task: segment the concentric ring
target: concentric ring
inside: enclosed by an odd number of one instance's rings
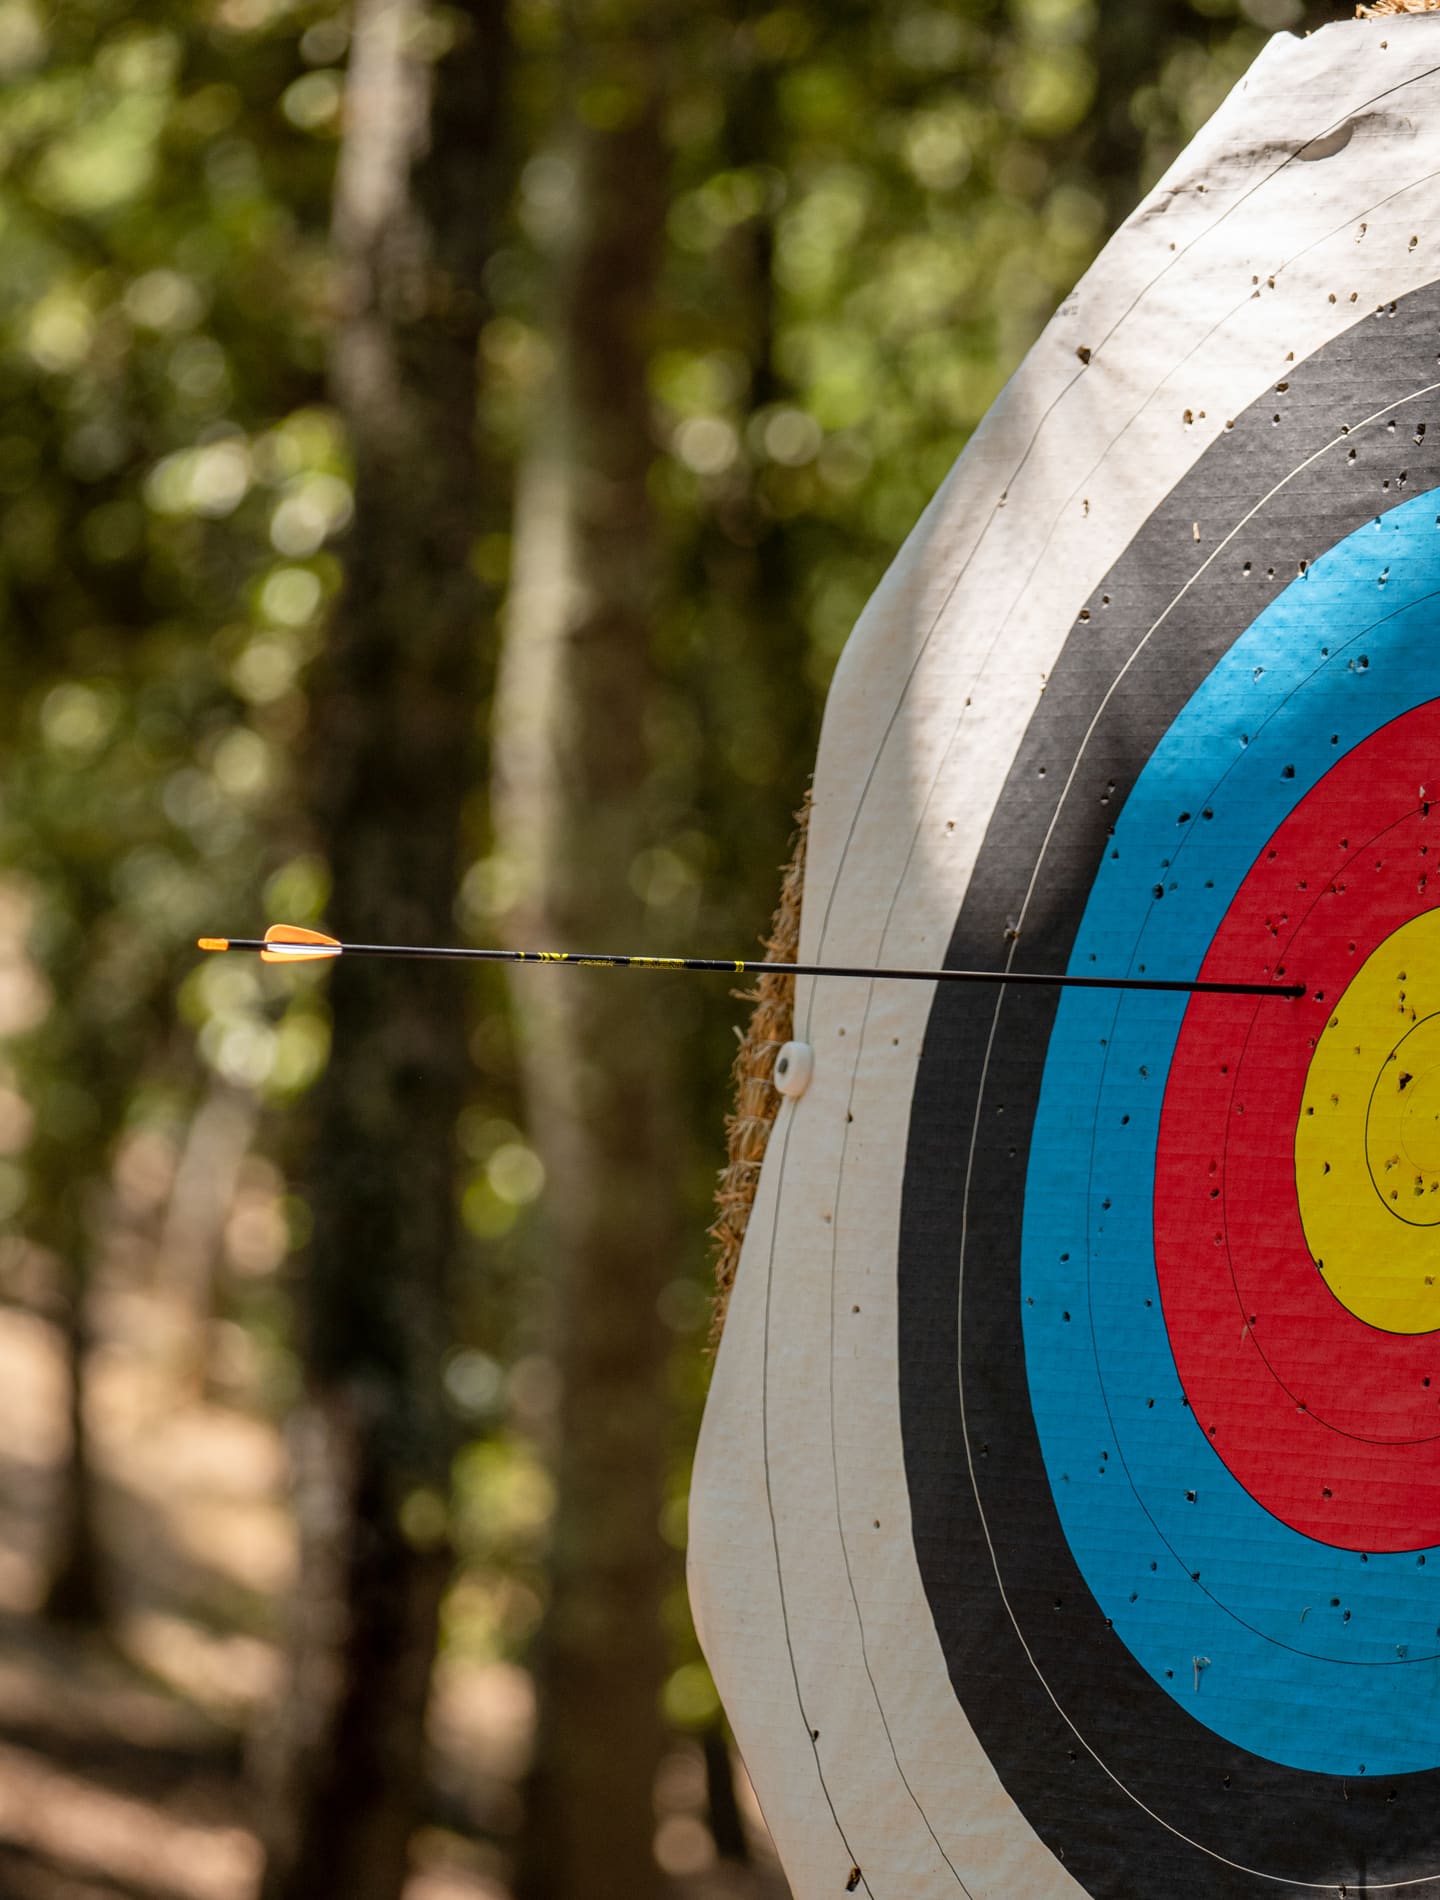
[[[1324,1050],[1352,1015],[1341,994],[1375,946],[1397,941],[1411,921],[1437,826],[1417,797],[1426,759],[1440,759],[1440,703],[1432,702],[1387,724],[1336,764],[1295,807],[1238,890],[1202,967],[1206,973],[1243,967],[1256,949],[1305,975],[1309,995],[1291,1011],[1211,1011],[1198,996],[1186,1012],[1170,1069],[1155,1166],[1155,1253],[1170,1347],[1193,1417],[1223,1463],[1254,1500],[1283,1523],[1322,1543],[1367,1552],[1418,1550],[1440,1542],[1440,1384],[1437,1345],[1416,1326],[1386,1328],[1355,1313],[1340,1291],[1387,1278],[1386,1258],[1343,1253],[1340,1239],[1360,1218],[1409,1238],[1377,1200],[1365,1163],[1365,1116],[1376,1066],[1356,1028],[1345,1029],[1348,1059],[1363,1064],[1364,1086],[1355,1083],[1348,1135],[1334,1124],[1348,1099]],[[1314,1195],[1330,1196],[1332,1181],[1341,1185],[1326,1203],[1336,1243],[1316,1259]],[[1397,1298],[1415,1299],[1414,1270],[1400,1267],[1401,1292],[1386,1296],[1388,1318]],[[1403,642],[1392,664],[1408,673],[1415,661]]]
[[[1307,1245],[1332,1294],[1357,1317],[1385,1330],[1404,1333],[1430,1332],[1440,1325],[1440,1263],[1433,1227],[1440,1221],[1440,1087],[1440,910],[1414,916],[1373,949],[1334,1003],[1310,1061],[1296,1132],[1295,1163],[1297,1189]],[[1416,884],[1423,891],[1427,882],[1430,826],[1424,826]]]

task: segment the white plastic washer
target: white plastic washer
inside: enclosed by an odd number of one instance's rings
[[[782,1046],[776,1057],[773,1072],[774,1085],[779,1092],[791,1098],[797,1098],[805,1092],[812,1078],[814,1063],[813,1046],[801,1041],[789,1041]]]

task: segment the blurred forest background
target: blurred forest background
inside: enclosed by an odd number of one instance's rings
[[[0,731],[0,1391],[0,1896],[92,1900],[652,1900],[784,1893],[689,1624],[682,1580],[688,1463],[707,1376],[708,1228],[740,1002],[722,979],[378,963],[281,971],[195,952],[195,937],[297,921],[361,938],[749,955],[768,922],[834,659],[870,589],[1017,360],[1102,242],[1277,29],[1314,27],[1341,9],[1277,0],[332,0],[0,0]]]

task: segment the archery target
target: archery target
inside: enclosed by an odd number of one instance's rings
[[[1278,522],[1264,505],[1183,601],[1196,683],[1177,694],[1175,651],[1137,646],[1155,598],[1143,585],[1150,536],[1240,486],[1236,464],[1262,489],[1270,397],[1226,433],[1092,597],[1086,639],[1068,646],[1014,770],[1036,782],[1055,771],[1068,786],[1039,851],[1091,866],[1084,907],[1051,901],[1025,930],[1023,966],[1305,984],[1302,1000],[1067,991],[1056,1008],[936,1000],[919,1082],[903,1239],[900,1324],[938,1377],[942,1352],[959,1368],[956,1429],[980,1439],[971,1473],[935,1470],[933,1386],[914,1386],[908,1443],[922,1567],[962,1701],[1036,1825],[1086,1866],[1068,1810],[1117,1778],[1135,1851],[1155,1866],[1156,1813],[1201,1852],[1192,1868],[1167,1858],[1166,1892],[1212,1892],[1217,1869],[1320,1884],[1339,1840],[1372,1829],[1371,1878],[1392,1864],[1414,1873],[1440,1787],[1440,1316],[1431,1228],[1403,1218],[1420,1185],[1428,1200],[1423,1126],[1410,1137],[1423,1161],[1395,1160],[1406,1204],[1372,1179],[1371,1147],[1383,1169],[1412,1124],[1374,1106],[1410,1035],[1427,1035],[1407,967],[1428,941],[1429,787],[1440,790],[1440,462],[1426,457],[1429,427],[1440,428],[1432,377],[1393,407],[1393,368],[1372,321],[1293,373],[1290,390],[1320,412],[1326,384],[1378,420],[1355,441],[1355,489],[1318,464]],[[950,1216],[984,1261],[940,1347],[933,1301],[936,1126],[977,1148]],[[972,957],[989,912],[1023,904],[1035,849],[1004,824],[1004,801],[964,904],[950,960]],[[975,1593],[989,1570],[994,1643],[1024,1645],[1039,1696],[996,1702],[993,1650],[973,1676]],[[1386,318],[1390,342],[1422,372],[1440,339],[1440,294],[1427,290]],[[994,1365],[1006,1333],[1025,1377],[1000,1384]],[[1282,1797],[1296,1829],[1282,1856],[1269,1839]],[[1118,653],[1136,651],[1123,691],[1103,703]],[[1088,700],[1083,745],[1061,750]]]
[[[1385,39],[1329,28],[1248,88],[1108,252],[962,463],[846,652],[822,747],[801,956],[1304,984],[1300,998],[937,988],[932,1002],[868,984],[800,985],[796,1034],[815,1048],[815,1081],[777,1123],[713,1386],[692,1507],[698,1623],[796,1893],[1019,1900],[1440,1891],[1440,917],[1432,890],[1440,792],[1440,288],[1406,193],[1440,172],[1440,143],[1415,131],[1436,94],[1440,31]],[[1405,159],[1381,184],[1373,150],[1332,197],[1290,160],[1343,152],[1371,124]],[[1073,359],[1091,367],[1135,327],[1132,351],[1088,400]],[[1185,453],[1157,419],[1184,371]],[[1378,238],[1385,260],[1352,291],[1340,270]]]

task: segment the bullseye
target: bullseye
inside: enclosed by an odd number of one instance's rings
[[[1387,1333],[1419,1334],[1440,1328],[1440,1253],[1432,1230],[1440,1220],[1440,936],[1440,913],[1428,911],[1404,924],[1373,950],[1335,1005],[1310,1062],[1295,1137],[1296,1192],[1306,1244],[1332,1295],[1356,1318]]]
[[[1417,1172],[1415,1194],[1434,1194],[1440,1183],[1440,1038],[1435,1017],[1416,1027],[1398,1052],[1406,1063],[1416,1063],[1423,1053],[1426,1065],[1410,1078],[1412,1082],[1400,1120],[1400,1146]],[[1440,1207],[1427,1201],[1420,1209],[1413,1206],[1401,1211],[1401,1217],[1419,1224],[1433,1225],[1440,1220]]]

